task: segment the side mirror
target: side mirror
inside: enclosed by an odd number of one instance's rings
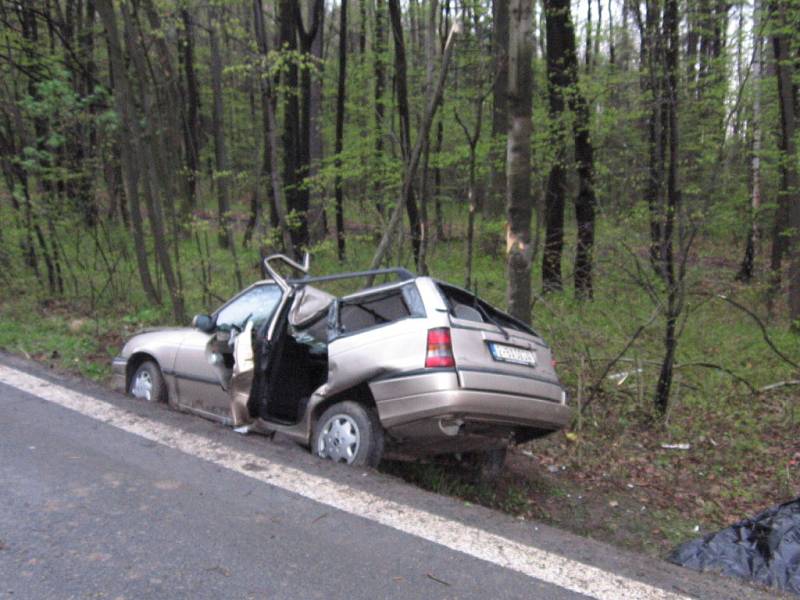
[[[198,314],[193,318],[192,322],[192,326],[197,329],[204,332],[209,333],[214,330],[215,325],[214,321],[211,316],[204,314]]]

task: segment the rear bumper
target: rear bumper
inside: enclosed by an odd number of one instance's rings
[[[556,384],[541,397],[459,387],[458,377],[454,371],[417,375],[375,383],[370,386],[375,397],[380,420],[386,429],[405,426],[414,423],[444,418],[517,427],[522,426],[545,430],[558,430],[568,425],[572,417],[572,411],[565,403],[544,398],[563,397],[562,388]]]
[[[118,356],[113,359],[111,367],[112,367],[112,379],[111,381],[113,389],[123,392],[126,392],[127,383],[126,378],[127,362],[127,358]]]
[[[572,411],[568,406],[547,400],[465,389],[457,389],[426,393],[384,401],[378,404],[378,410],[381,422],[387,429],[418,421],[439,418],[460,419],[502,425],[531,427],[546,430],[557,430],[566,427],[572,418]]]

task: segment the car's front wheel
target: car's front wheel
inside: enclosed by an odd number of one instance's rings
[[[167,398],[167,391],[163,376],[157,364],[153,361],[147,360],[140,364],[132,376],[128,388],[128,393],[134,397],[146,400],[149,402],[166,402]]]
[[[320,457],[357,466],[367,466],[376,467],[380,462],[383,452],[384,440],[383,429],[374,410],[352,401],[343,401],[328,408],[317,421],[314,428],[311,447],[313,453]]]

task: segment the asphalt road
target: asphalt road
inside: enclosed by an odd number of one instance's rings
[[[498,539],[569,557],[619,583],[620,598],[692,597],[713,598],[773,597],[713,576],[703,576],[533,523],[523,523],[491,511],[430,494],[378,473],[322,463],[287,441],[240,435],[218,425],[159,406],[140,403],[77,381],[59,379],[32,364],[1,356],[0,361],[67,387],[67,391],[103,401],[121,416],[116,421],[71,410],[38,392],[0,383],[0,598],[528,598],[559,599],[595,597],[591,578],[584,584],[585,594],[563,589],[557,576],[543,580],[521,573],[512,553],[507,563],[477,558],[490,555],[479,546],[484,539]],[[436,527],[460,532],[465,525],[490,537],[475,536],[475,550],[457,551],[459,541],[437,543],[439,533],[412,535],[413,526],[396,526],[346,502],[349,493],[357,500],[381,498],[405,509],[412,520],[419,510],[436,517]],[[225,465],[226,450],[260,457],[290,474],[299,487],[306,472],[309,482],[330,481],[345,498],[332,504],[287,490],[280,477],[256,479],[246,472],[261,469],[256,461],[238,471]],[[201,459],[163,437],[162,444],[125,429],[125,422],[170,428],[172,439],[195,435],[215,450]],[[650,592],[624,586],[630,581],[648,583]]]

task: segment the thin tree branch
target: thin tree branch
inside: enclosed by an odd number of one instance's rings
[[[727,374],[737,381],[745,385],[754,396],[759,391],[748,381],[727,368],[713,363],[704,362],[694,362],[678,364],[674,365],[674,369],[678,369],[692,367],[698,367],[711,369],[720,371]]]
[[[640,325],[617,356],[608,363],[600,376],[590,388],[590,395],[586,402],[581,407],[581,413],[593,401],[603,381],[616,363],[620,360],[642,333],[656,318],[661,311],[660,305],[652,314],[646,323]]]
[[[789,386],[800,385],[800,380],[789,380],[785,381],[781,381],[763,387],[758,390],[759,392],[763,392],[770,391],[782,387]]]
[[[766,327],[760,318],[752,311],[746,307],[725,295],[723,294],[717,294],[716,297],[728,303],[749,315],[758,325],[765,341],[775,354],[779,357],[786,363],[799,371],[800,371],[800,365],[792,360],[777,348],[769,336]]]
[[[427,138],[430,127],[440,102],[450,60],[452,55],[455,38],[460,29],[460,22],[455,22],[449,32],[443,55],[441,69],[435,90],[426,110],[423,121],[419,129],[416,143],[407,165],[400,197],[377,249],[371,263],[370,269],[375,269],[379,267],[390,248],[394,237],[395,231],[399,226],[420,160],[423,144]],[[374,278],[368,278],[367,285],[371,285]]]

